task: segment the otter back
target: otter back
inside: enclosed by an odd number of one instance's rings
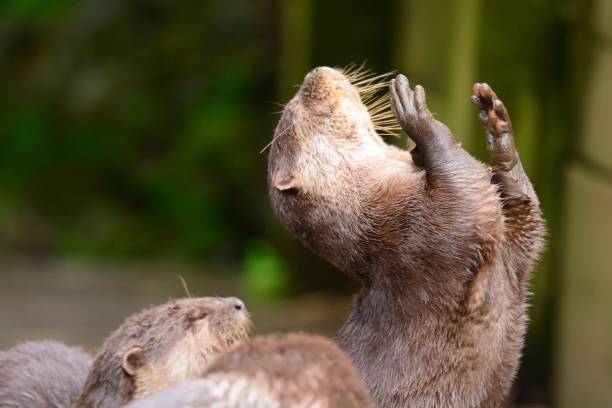
[[[29,342],[18,345],[11,350],[0,352],[0,403],[2,407],[53,408],[72,408],[82,389],[89,369],[92,362],[92,357],[79,348],[69,347],[60,343],[49,341]]]

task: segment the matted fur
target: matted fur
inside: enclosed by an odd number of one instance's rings
[[[268,159],[268,184],[272,207],[287,228],[309,248],[364,284],[336,338],[355,362],[379,407],[468,407],[500,405],[507,394],[519,362],[525,329],[528,276],[543,246],[544,228],[536,195],[522,169],[514,168],[510,178],[494,159],[493,171],[462,150],[447,127],[435,119],[426,107],[423,87],[410,88],[404,76],[392,81],[393,106],[398,123],[417,145],[412,154],[383,143],[356,88],[339,70],[323,67],[310,71],[294,98],[286,105],[273,138]],[[491,142],[502,138],[498,133],[488,135]]]

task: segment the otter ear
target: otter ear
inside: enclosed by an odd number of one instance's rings
[[[298,177],[291,173],[287,171],[283,170],[278,170],[273,177],[273,185],[277,190],[281,191],[285,191],[298,188],[300,183]]]
[[[146,359],[145,361],[144,351],[140,346],[136,346],[129,349],[123,356],[122,363],[122,367],[130,376],[134,376],[140,368],[141,368],[145,365]]]

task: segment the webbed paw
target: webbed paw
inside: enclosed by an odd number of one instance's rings
[[[487,149],[489,153],[493,167],[508,172],[517,164],[518,156],[515,146],[510,118],[506,108],[502,102],[488,84],[475,83],[473,87],[473,94],[471,98],[472,103],[480,109],[479,117],[487,133]]]
[[[395,79],[392,79],[389,86],[391,95],[391,107],[398,122],[402,128],[408,135],[418,146],[426,141],[426,128],[433,119],[431,114],[427,107],[426,102],[425,89],[418,84],[413,91],[410,87],[408,79],[400,73]]]

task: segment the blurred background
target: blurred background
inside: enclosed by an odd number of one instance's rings
[[[378,73],[399,70],[427,88],[431,110],[452,128],[470,152],[485,160],[484,136],[469,100],[472,82],[490,82],[511,111],[520,155],[540,197],[549,229],[549,245],[534,277],[530,328],[523,362],[512,397],[516,406],[612,407],[612,135],[608,120],[612,114],[608,91],[612,93],[612,2],[605,0],[462,0],[356,1],[284,0],[2,0],[0,12],[0,349],[26,339],[52,338],[94,349],[127,315],[185,293],[180,276],[194,295],[240,295],[253,313],[257,332],[304,330],[334,335],[349,307],[355,284],[294,241],[274,217],[267,199],[265,146],[270,140],[282,105],[292,96],[305,74],[316,65],[344,66],[361,62]],[[402,146],[405,138],[387,140]]]

